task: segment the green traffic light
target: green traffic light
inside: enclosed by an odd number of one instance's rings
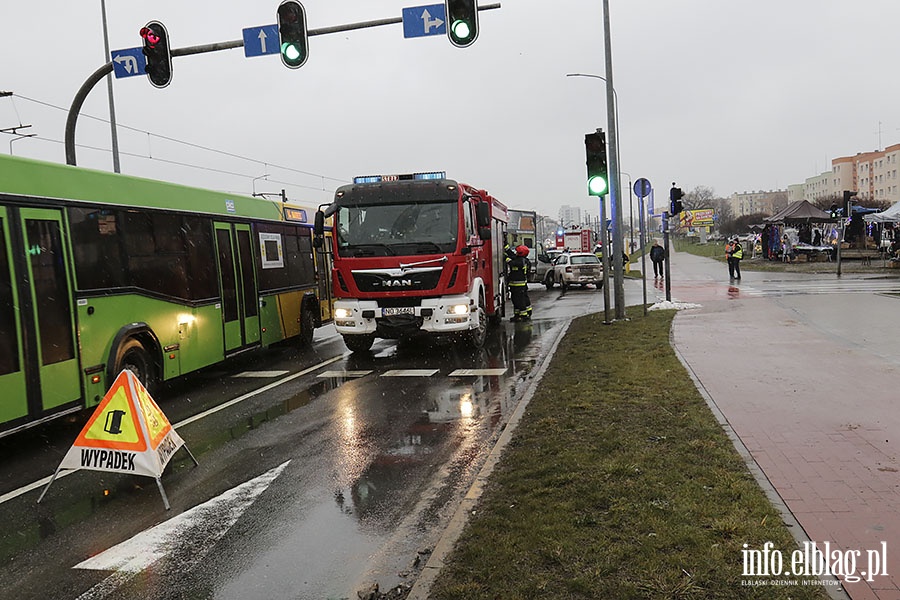
[[[451,29],[456,39],[460,41],[465,41],[471,36],[471,26],[466,20],[456,20],[451,24]]]
[[[299,48],[296,44],[286,43],[282,45],[282,54],[284,55],[285,59],[292,63],[297,61],[301,58],[302,54]]]
[[[606,192],[607,188],[607,181],[602,177],[598,176],[594,176],[589,179],[588,184],[589,191],[591,195],[602,195]]]

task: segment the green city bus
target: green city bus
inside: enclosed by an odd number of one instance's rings
[[[219,362],[236,354],[293,338],[300,343],[311,344],[314,328],[332,320],[328,256],[316,253],[312,245],[312,223],[306,223],[307,210],[272,201],[63,165],[0,155],[0,437],[96,405],[121,369],[130,368],[152,392],[159,383]]]

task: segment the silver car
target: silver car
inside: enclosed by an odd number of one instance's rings
[[[603,273],[601,260],[595,254],[585,252],[563,253],[556,260],[551,271],[549,271],[544,282],[548,290],[558,283],[565,291],[570,285],[579,284],[583,287],[593,283],[597,290],[602,289]]]

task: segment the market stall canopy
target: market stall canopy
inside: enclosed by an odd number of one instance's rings
[[[889,207],[889,208],[882,212],[864,215],[863,218],[866,222],[887,223],[893,223],[900,222],[900,202],[898,202]]]
[[[818,208],[806,200],[800,200],[792,203],[774,215],[764,220],[769,223],[795,223],[828,222],[833,221],[830,214]]]

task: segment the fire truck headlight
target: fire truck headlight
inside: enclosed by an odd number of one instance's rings
[[[466,304],[458,304],[450,307],[450,313],[457,315],[464,315],[469,313],[469,306]]]
[[[334,317],[337,319],[344,319],[351,318],[352,315],[351,310],[344,308],[336,308],[334,312]]]

